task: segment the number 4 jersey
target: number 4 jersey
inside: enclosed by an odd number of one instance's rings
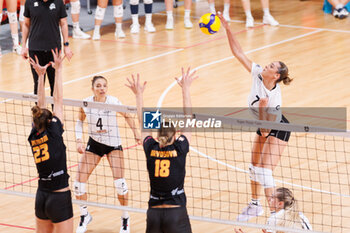
[[[174,205],[186,206],[186,197],[184,191],[184,184],[186,161],[186,157],[189,150],[189,144],[187,138],[182,134],[173,144],[160,149],[159,143],[150,136],[146,137],[143,144],[145,153],[147,160],[147,165],[151,186],[151,190],[149,203],[149,207],[165,204]]]
[[[97,109],[85,107],[83,109],[86,115],[88,122],[89,130],[88,128],[89,136],[96,141],[103,144],[114,147],[118,146],[122,144],[118,127],[116,112],[114,111],[101,109]],[[111,96],[107,96],[105,103],[108,104],[123,105],[116,97]],[[94,96],[91,96],[83,100],[85,101],[94,102]]]
[[[38,173],[39,175],[38,188],[43,191],[52,191],[68,187],[68,183],[69,175],[67,174],[66,155],[66,147],[63,141],[62,135],[64,131],[61,122],[57,117],[53,117],[51,121],[48,125],[47,129],[40,133],[33,127],[28,139],[31,146]]]

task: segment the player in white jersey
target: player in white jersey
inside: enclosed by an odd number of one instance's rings
[[[273,212],[267,221],[267,225],[270,226],[289,227],[287,228],[297,229],[312,230],[312,227],[307,217],[303,213],[299,211],[298,206],[298,202],[294,197],[292,192],[288,188],[280,187],[276,189],[268,201],[271,208],[272,207]],[[264,233],[289,233],[288,231],[284,232],[272,230],[263,230]],[[242,229],[235,229],[235,233],[243,233]]]
[[[248,98],[249,109],[258,120],[272,121],[284,123],[288,123],[288,121],[282,114],[280,109],[282,102],[281,93],[279,83],[282,81],[286,86],[293,80],[288,77],[288,68],[283,62],[279,61],[272,62],[263,68],[256,64],[246,57],[239,43],[230,29],[228,24],[219,11],[218,15],[226,31],[231,50],[234,55],[247,70],[252,74],[253,81],[251,92]],[[252,157],[249,169],[252,192],[252,201],[242,212],[237,218],[237,221],[248,221],[249,219],[263,214],[263,209],[260,203],[258,195],[261,185],[264,189],[267,200],[272,195],[275,185],[274,179],[272,175],[273,170],[277,165],[290,137],[290,132],[276,130],[262,129],[258,129],[257,134],[254,140],[252,151]]]
[[[83,154],[79,163],[77,176],[73,186],[77,200],[87,200],[86,187],[86,183],[90,175],[105,154],[111,167],[119,202],[122,206],[127,206],[128,202],[128,188],[124,176],[124,165],[122,144],[117,122],[117,113],[109,110],[95,109],[85,107],[80,109],[75,131],[76,132],[77,148],[78,152]],[[85,101],[106,103],[111,104],[121,105],[121,102],[115,97],[107,95],[107,80],[101,76],[95,76],[92,80],[92,90],[94,95],[85,99]],[[81,219],[76,232],[81,233],[87,231],[87,225],[91,222],[92,218],[88,211],[86,205],[80,205]],[[140,144],[140,137],[134,121],[127,113],[119,113],[124,117],[134,134],[136,141]],[[122,223],[120,233],[130,233],[129,220],[129,215],[127,211],[123,211],[122,216]],[[89,127],[88,132],[90,137],[85,150],[82,142],[83,122],[87,118]]]

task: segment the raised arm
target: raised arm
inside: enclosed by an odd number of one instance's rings
[[[182,77],[179,78],[175,78],[179,85],[182,89],[183,103],[183,108],[185,116],[185,118],[192,118],[192,107],[190,91],[190,87],[193,81],[199,77],[195,75],[196,71],[192,72],[191,72],[189,67],[185,73],[185,71],[183,67],[182,68]],[[186,130],[181,134],[185,135],[189,143],[190,143],[191,139],[191,131],[187,130]]]
[[[252,65],[252,61],[249,59],[248,58],[243,51],[238,41],[235,37],[230,28],[229,25],[220,12],[218,12],[218,16],[220,19],[224,28],[225,28],[229,43],[231,50],[233,54],[248,71],[249,72],[251,72]]]
[[[136,97],[136,99],[137,113],[140,126],[141,134],[141,141],[143,142],[146,137],[151,135],[151,133],[149,132],[145,132],[142,130],[143,126],[142,114],[143,102],[143,93],[147,82],[144,82],[141,86],[139,78],[139,74],[137,74],[137,78],[136,81],[134,75],[132,75],[132,79],[131,81],[128,77],[127,80],[129,84],[130,85],[126,84],[126,86],[130,88],[135,95]]]
[[[39,63],[37,56],[35,54],[35,61],[31,58],[29,58],[29,61],[38,75],[38,94],[37,92],[38,100],[37,104],[39,108],[44,108],[46,107],[45,98],[44,78],[46,71],[47,67],[51,65],[50,63],[46,64],[45,66],[41,66]]]
[[[120,113],[125,119],[127,123],[133,132],[134,136],[135,139],[138,144],[142,143],[140,138],[140,134],[135,124],[135,122],[131,116],[130,114],[126,113]]]
[[[63,122],[64,121],[63,116],[63,94],[62,73],[62,64],[65,57],[65,55],[62,59],[62,56],[56,47],[55,51],[51,50],[54,58],[54,63],[52,63],[52,65],[55,70],[55,80],[53,96],[54,102],[53,114]]]

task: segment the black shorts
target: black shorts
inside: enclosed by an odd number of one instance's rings
[[[93,153],[101,157],[105,155],[105,154],[109,154],[110,152],[114,150],[118,150],[123,151],[122,147],[121,145],[114,147],[103,144],[96,141],[90,137],[89,136],[89,140],[87,144],[86,151],[92,152]]]
[[[70,190],[63,192],[49,192],[43,191],[38,189],[36,194],[35,207],[35,214],[37,218],[45,220],[50,220],[54,223],[58,223],[69,219],[73,217],[73,211],[71,194]]]
[[[192,232],[190,223],[186,207],[177,207],[175,208],[149,208],[147,211],[147,224],[146,233],[190,233]]]
[[[281,131],[272,129],[266,138],[268,138],[270,136],[275,137],[283,141],[288,142],[290,137],[291,132],[289,131]],[[282,114],[282,118],[280,122],[281,123],[289,123],[289,122]],[[262,136],[260,129],[258,129],[256,133],[260,136]]]

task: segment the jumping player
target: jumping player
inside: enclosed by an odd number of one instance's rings
[[[150,193],[149,206],[147,213],[147,224],[146,233],[160,233],[164,232],[181,233],[191,233],[191,227],[186,208],[186,197],[184,189],[184,185],[186,158],[189,151],[189,145],[191,138],[191,132],[184,132],[176,139],[176,129],[173,127],[166,128],[161,126],[158,135],[158,141],[155,140],[150,133],[145,132],[141,132],[141,136],[146,157],[151,189]],[[185,73],[182,67],[182,78],[176,79],[182,89],[184,108],[184,114],[188,116],[192,115],[191,106],[190,88],[192,81],[199,77],[194,77],[195,72],[190,75],[190,69]],[[131,80],[128,79],[129,85],[127,85],[133,92],[136,96],[137,109],[139,121],[142,129],[143,90],[144,91],[146,82],[141,86],[138,74],[136,82],[133,75]]]
[[[115,186],[120,204],[124,206],[128,206],[128,187],[124,175],[124,163],[121,137],[119,132],[117,120],[117,113],[113,111],[85,107],[80,109],[79,116],[76,125],[76,129],[77,151],[83,155],[79,163],[77,176],[73,186],[77,200],[87,200],[86,187],[86,183],[90,175],[102,158],[106,153],[112,172]],[[92,90],[94,95],[84,99],[85,101],[121,105],[121,102],[115,97],[107,95],[108,88],[106,78],[99,76],[95,76],[92,80]],[[92,218],[88,211],[86,205],[80,205],[81,219],[76,231],[78,233],[87,231],[87,225],[91,222]],[[120,113],[125,119],[128,124],[133,131],[136,141],[140,144],[139,133],[132,118],[127,113]],[[82,142],[83,122],[87,118],[89,126],[89,140],[85,150]],[[129,222],[129,215],[127,211],[123,211],[122,216],[122,221],[120,233],[126,233],[130,231]]]
[[[280,61],[275,61],[267,65],[263,68],[247,58],[242,49],[239,43],[231,31],[227,22],[220,12],[218,15],[226,31],[231,50],[234,55],[251,74],[253,85],[248,100],[249,107],[255,118],[259,120],[264,120],[285,123],[289,122],[282,114],[280,109],[282,102],[281,91],[278,83],[282,82],[288,86],[292,80],[289,77],[287,65]],[[261,185],[264,189],[267,200],[272,195],[275,185],[274,179],[272,174],[274,169],[277,165],[290,137],[290,132],[284,131],[264,129],[258,129],[253,145],[251,162],[249,169],[252,193],[252,199],[250,203],[237,218],[238,221],[247,221],[253,217],[259,216],[263,214],[263,209],[260,203],[258,195]]]
[[[73,232],[73,212],[71,194],[68,183],[69,175],[67,174],[66,155],[66,147],[63,141],[62,135],[64,131],[62,121],[63,121],[62,92],[62,63],[63,59],[57,49],[53,53],[54,63],[49,63],[44,66],[40,66],[38,59],[35,55],[36,62],[31,57],[29,61],[39,76],[38,95],[38,105],[32,108],[33,122],[33,127],[28,139],[31,146],[39,176],[38,187],[35,203],[36,227],[36,233],[43,233],[58,232],[60,233]],[[51,65],[55,68],[56,76],[53,97],[54,101],[54,105],[52,114],[46,107],[45,100],[44,77],[47,67]]]

